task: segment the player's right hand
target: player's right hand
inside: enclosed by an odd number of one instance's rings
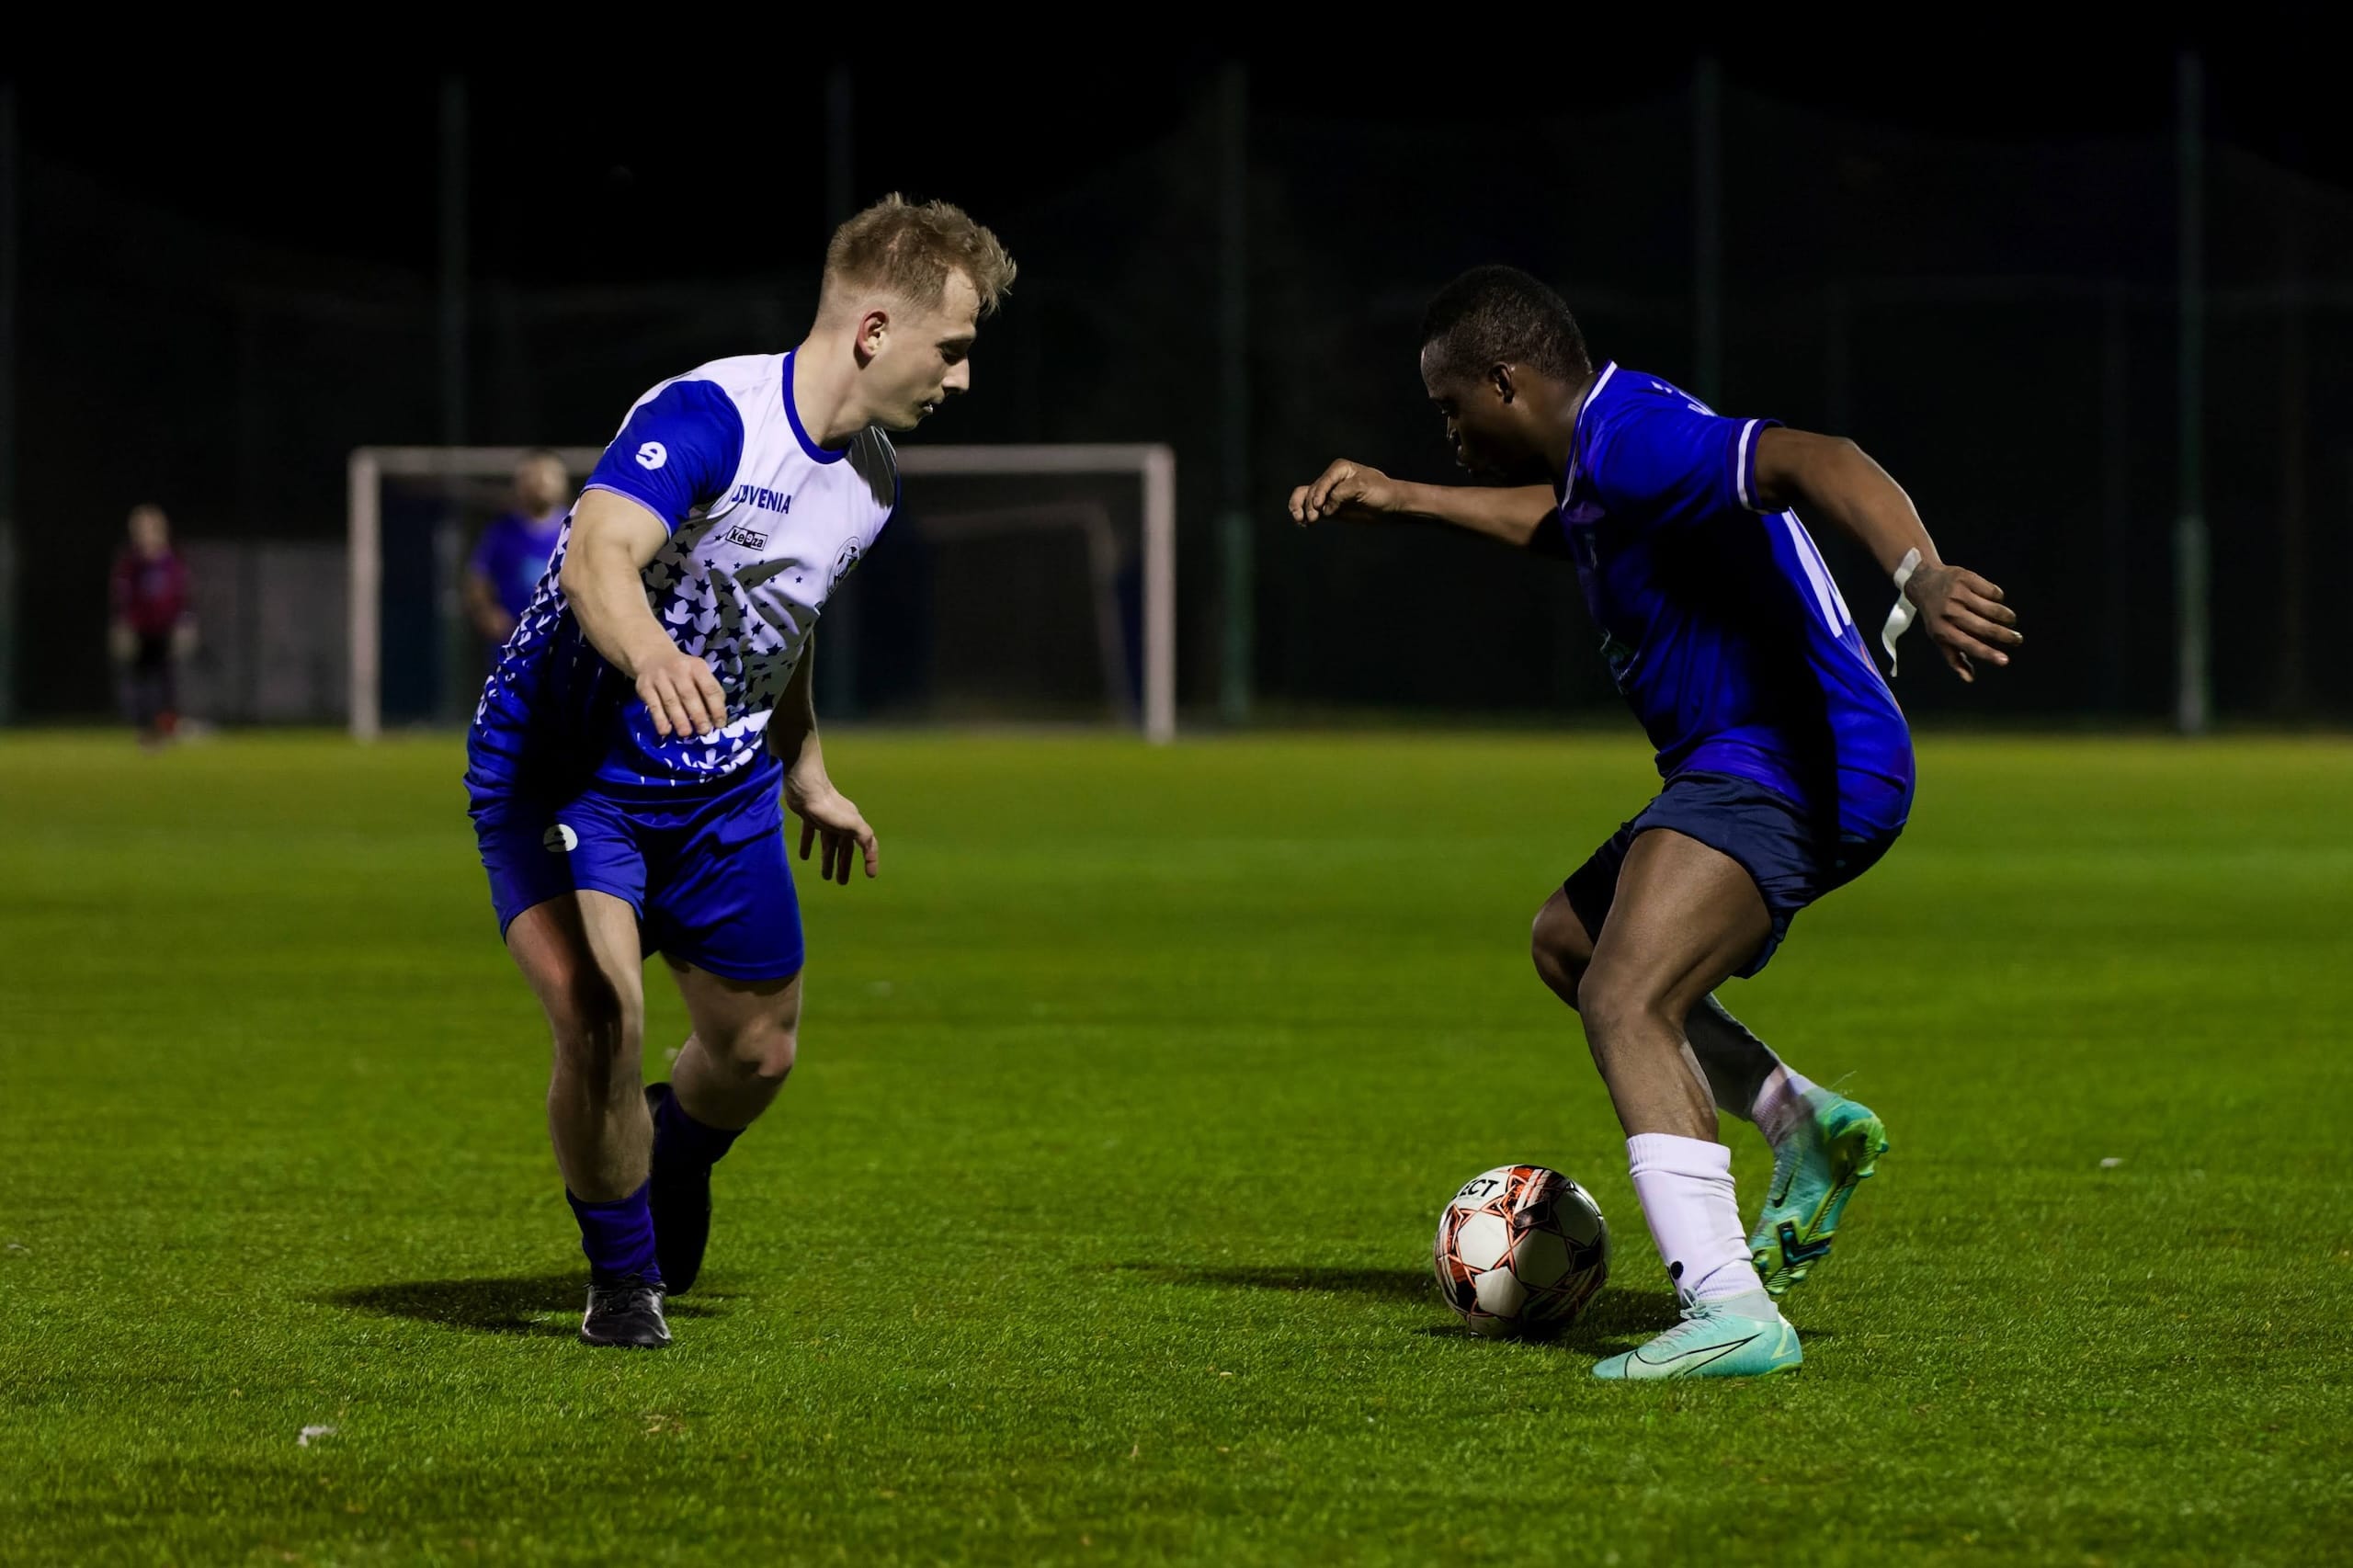
[[[1333,461],[1313,483],[1294,488],[1290,497],[1290,512],[1295,522],[1303,527],[1324,520],[1348,520],[1392,513],[1398,509],[1401,487],[1381,471],[1346,459]]]
[[[682,738],[712,734],[727,723],[725,694],[705,661],[673,646],[667,653],[658,654],[640,667],[636,681],[637,694],[644,702],[659,736]]]

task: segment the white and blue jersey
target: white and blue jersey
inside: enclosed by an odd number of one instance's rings
[[[1774,420],[1722,418],[1667,382],[1610,363],[1598,373],[1579,413],[1567,469],[1557,487],[1560,518],[1615,681],[1650,735],[1662,778],[1720,773],[1764,785],[1848,838],[1881,841],[1903,828],[1913,795],[1914,766],[1908,728],[1815,546],[1793,511],[1766,509],[1756,497],[1756,437]]]
[[[889,440],[870,426],[841,449],[819,447],[793,404],[791,354],[722,358],[654,388],[634,405],[586,483],[640,503],[672,531],[642,574],[649,607],[679,646],[707,662],[726,698],[726,723],[714,736],[659,736],[635,688],[590,645],[559,585],[572,526],[568,517],[547,569],[485,685],[470,736],[468,784],[476,796],[598,786],[656,790],[745,784],[780,767],[766,751],[766,728],[830,594],[873,543],[895,509],[899,483]]]

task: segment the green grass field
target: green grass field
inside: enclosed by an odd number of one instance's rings
[[[0,1559],[9,1562],[1106,1562],[2341,1561],[2353,1523],[2353,1173],[2344,1119],[2353,1090],[2353,747],[2341,742],[1931,741],[1913,831],[1881,869],[1802,918],[1774,967],[1726,1001],[1807,1074],[1849,1085],[1888,1119],[1895,1147],[1790,1314],[1807,1335],[1804,1374],[1768,1384],[1597,1385],[1586,1369],[1668,1321],[1672,1309],[1580,1031],[1531,975],[1526,923],[1550,887],[1648,793],[1637,737],[1212,740],[1158,753],[1115,741],[846,734],[828,756],[882,835],[882,880],[803,887],[813,957],[801,1065],[777,1114],[722,1167],[713,1258],[664,1354],[591,1353],[573,1342],[584,1271],[542,1130],[542,1028],[496,941],[462,805],[456,744],[236,738],[151,758],[112,736],[0,740]],[[1455,1184],[1508,1159],[1555,1164],[1593,1188],[1617,1230],[1618,1272],[1583,1325],[1548,1346],[1483,1342],[1459,1332],[1426,1282],[1430,1228]],[[1751,1211],[1768,1162],[1754,1132],[1728,1123]],[[653,1039],[675,1045],[684,1023],[657,964]]]

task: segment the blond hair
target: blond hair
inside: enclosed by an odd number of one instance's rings
[[[916,204],[893,192],[844,222],[833,234],[826,252],[820,311],[837,298],[836,290],[845,286],[884,290],[923,308],[936,307],[943,299],[949,275],[961,271],[977,290],[982,316],[994,312],[1010,288],[1017,267],[995,235],[956,206],[937,200]]]

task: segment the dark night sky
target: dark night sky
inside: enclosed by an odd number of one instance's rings
[[[2176,330],[2173,30],[2136,12],[2133,47],[2069,54],[2051,40],[2086,26],[2052,8],[2025,25],[1991,17],[1880,18],[1860,42],[1815,13],[1777,24],[1802,45],[1762,53],[1725,38],[1724,334],[1718,401],[1857,436],[2019,591],[2057,600],[2091,580],[2120,583],[2007,691],[2015,712],[2159,713],[2165,700],[2163,619],[2129,612],[2169,595],[2169,555],[2131,533],[2172,515]],[[343,524],[343,456],[361,442],[434,441],[444,427],[437,313],[440,66],[354,72],[19,74],[26,165],[18,499],[71,541],[63,575],[97,584],[127,506],[163,495],[188,538],[332,539]],[[1245,488],[1266,505],[1334,452],[1379,453],[1414,478],[1445,478],[1443,453],[1411,373],[1412,324],[1432,283],[1475,261],[1514,259],[1558,281],[1605,352],[1671,376],[1694,370],[1690,24],[1666,48],[1611,49],[1547,12],[1553,49],[1426,29],[1409,60],[1346,58],[1315,43],[1249,62],[1254,134]],[[1094,61],[1040,57],[1033,21],[976,17],[972,59],[934,61],[880,49],[854,71],[855,199],[894,189],[958,200],[1004,236],[1025,272],[986,349],[990,390],[940,429],[955,440],[1167,440],[1179,450],[1188,699],[1214,688],[1218,480],[1234,446],[1213,312],[1219,265],[1213,53],[1106,44]],[[545,49],[468,65],[471,319],[463,436],[477,440],[593,439],[643,386],[713,355],[780,343],[811,291],[826,225],[826,55],[770,49],[771,28],[745,29],[739,63],[626,85]],[[2271,635],[2283,592],[2310,600],[2353,567],[2343,516],[2353,378],[2353,127],[2315,10],[2237,6],[2233,44],[2208,49],[2211,487],[2221,613],[2257,631],[2217,650],[2224,710],[2268,711],[2281,667],[2308,657],[2323,700],[2353,713],[2353,665]],[[1262,685],[1298,701],[1444,703],[1472,688],[1508,710],[1597,700],[1580,612],[1506,561],[1460,552],[1421,589],[1426,639],[1387,634],[1397,573],[1422,570],[1407,539],[1341,552],[1286,528],[1256,539]],[[2312,546],[2292,564],[2279,540],[2288,426],[2304,431]],[[99,601],[54,597],[23,635],[96,651]],[[102,663],[53,695],[60,711],[104,705]],[[2034,417],[1985,426],[2020,384],[2036,389]],[[641,34],[651,60],[688,58],[655,30]],[[2313,299],[2287,332],[2290,273]],[[1540,66],[1500,85],[1482,61]]]
[[[742,270],[745,233],[815,244],[824,233],[824,65],[777,71],[768,100],[699,78],[665,91],[609,92],[589,73],[545,74],[525,85],[501,71],[471,71],[472,271],[529,285],[621,284]],[[282,249],[429,272],[435,259],[438,77],[422,68],[405,76],[280,76],[241,89],[207,75],[95,84],[66,77],[20,77],[24,142],[31,155],[116,191]],[[986,218],[1149,144],[1196,108],[1218,65],[1212,57],[1160,52],[1148,70],[1108,72],[1079,62],[1006,68],[892,62],[856,75],[856,190],[861,200],[892,187],[959,200]],[[2174,60],[2163,47],[2106,51],[2091,58],[2012,49],[1974,58],[1940,49],[1930,58],[1893,52],[1875,68],[1833,69],[1810,53],[1725,53],[1728,88],[1816,106],[1856,119],[1992,141],[2165,131],[2172,119]],[[1402,124],[1430,120],[1491,125],[1499,140],[1569,100],[1589,108],[1664,98],[1686,90],[1688,55],[1654,49],[1568,72],[1566,86],[1498,93],[1470,81],[1381,96],[1393,71],[1271,58],[1253,62],[1253,108],[1261,114]],[[2298,27],[2280,22],[2277,44],[2211,52],[2209,120],[2213,136],[2330,182],[2353,187],[2353,134],[2333,107],[2343,88],[2319,51],[2293,47]]]

